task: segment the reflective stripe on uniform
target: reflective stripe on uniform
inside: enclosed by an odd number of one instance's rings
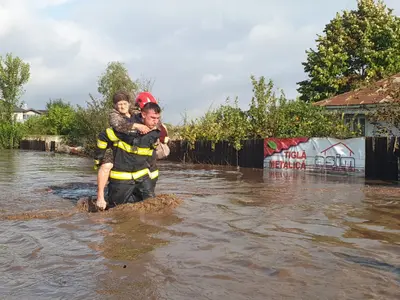
[[[139,171],[133,172],[127,172],[115,171],[111,170],[110,174],[110,178],[120,180],[135,180],[140,178],[144,176],[149,174],[149,170],[147,168]]]
[[[119,148],[129,153],[131,153],[144,156],[152,156],[153,154],[153,149],[147,148],[142,148],[134,146],[132,146],[122,141],[119,141],[115,143],[114,142],[114,146]]]
[[[106,149],[107,147],[107,142],[97,139],[97,147],[101,149]]]
[[[119,140],[117,136],[115,134],[112,128],[107,128],[106,131],[107,137],[113,142],[115,142]]]
[[[159,175],[159,171],[157,170],[154,171],[149,173],[150,178],[153,179],[157,178]]]

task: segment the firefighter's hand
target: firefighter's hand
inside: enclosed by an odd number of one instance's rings
[[[134,126],[134,128],[140,132],[142,134],[146,134],[151,131],[151,129],[147,127],[147,126],[143,124],[135,123]]]
[[[106,208],[107,204],[105,200],[103,199],[97,199],[96,204],[96,205],[100,210],[104,210]]]

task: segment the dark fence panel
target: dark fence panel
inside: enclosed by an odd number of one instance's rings
[[[196,141],[193,149],[190,149],[189,144],[184,141],[171,141],[169,145],[171,152],[167,160],[174,161],[205,164],[223,165],[238,166],[248,168],[256,168],[261,169],[263,168],[264,154],[264,140],[249,140],[243,141],[243,148],[237,152],[227,141],[217,142],[213,150],[212,142],[208,141]]]
[[[239,167],[251,168],[264,169],[264,139],[258,139],[256,140],[248,140],[244,141],[244,146],[239,152]]]
[[[35,140],[24,140],[20,141],[20,149],[25,150],[31,150],[42,151],[46,151],[46,145],[45,141]]]
[[[398,150],[396,150],[396,137],[389,138],[385,137],[366,137],[366,148],[365,175],[366,179],[390,180],[397,181],[398,179]]]

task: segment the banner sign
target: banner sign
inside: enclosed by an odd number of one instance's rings
[[[365,176],[365,137],[342,140],[331,138],[266,138],[264,141],[264,168],[268,169],[277,170],[310,171],[317,172],[339,173],[360,176]]]

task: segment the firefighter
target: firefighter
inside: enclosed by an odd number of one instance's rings
[[[151,102],[145,104],[141,110],[141,115],[134,115],[134,123],[142,124],[152,129],[146,134],[126,134],[114,131],[111,127],[104,132],[100,133],[98,137],[98,147],[95,159],[96,165],[100,162],[104,156],[105,152],[108,147],[112,147],[114,160],[112,169],[109,176],[108,195],[108,206],[111,207],[120,204],[141,201],[154,196],[154,190],[152,182],[158,175],[158,170],[150,172],[149,165],[156,157],[155,152],[160,135],[160,130],[155,126],[159,123],[161,110],[158,104]]]
[[[136,98],[134,107],[130,107],[130,98],[129,94],[123,91],[118,91],[113,98],[114,108],[111,112],[109,118],[109,122],[114,131],[127,134],[135,134],[138,132],[142,134],[149,133],[150,129],[142,123],[134,123],[134,119],[142,121],[140,109],[141,110],[145,104],[150,102],[157,103],[157,101],[151,93],[147,92],[140,92]],[[96,204],[100,209],[104,209],[106,206],[106,202],[104,198],[104,190],[108,180],[110,172],[113,166],[113,151],[108,147],[101,161],[98,173],[97,181],[98,185],[97,192],[97,200]],[[169,155],[170,150],[167,144],[169,139],[166,126],[159,122],[158,127],[161,130],[159,142],[157,143],[156,158],[161,159],[165,158]],[[152,167],[152,177],[158,176],[158,169],[155,161],[149,163]],[[154,178],[153,182],[154,188],[158,178]],[[121,139],[124,139],[124,134]]]
[[[169,139],[168,135],[168,131],[165,125],[160,121],[157,125],[157,127],[160,131],[160,137],[156,145],[156,150],[153,157],[149,158],[148,162],[149,164],[150,176],[152,183],[152,188],[154,194],[155,188],[158,180],[158,176],[159,172],[157,164],[157,160],[165,158],[169,155],[170,151],[168,145]],[[157,101],[151,93],[147,92],[142,92],[137,95],[135,102],[135,106],[139,108],[138,109],[142,110],[144,106],[148,103],[152,102],[153,103],[157,103]]]

